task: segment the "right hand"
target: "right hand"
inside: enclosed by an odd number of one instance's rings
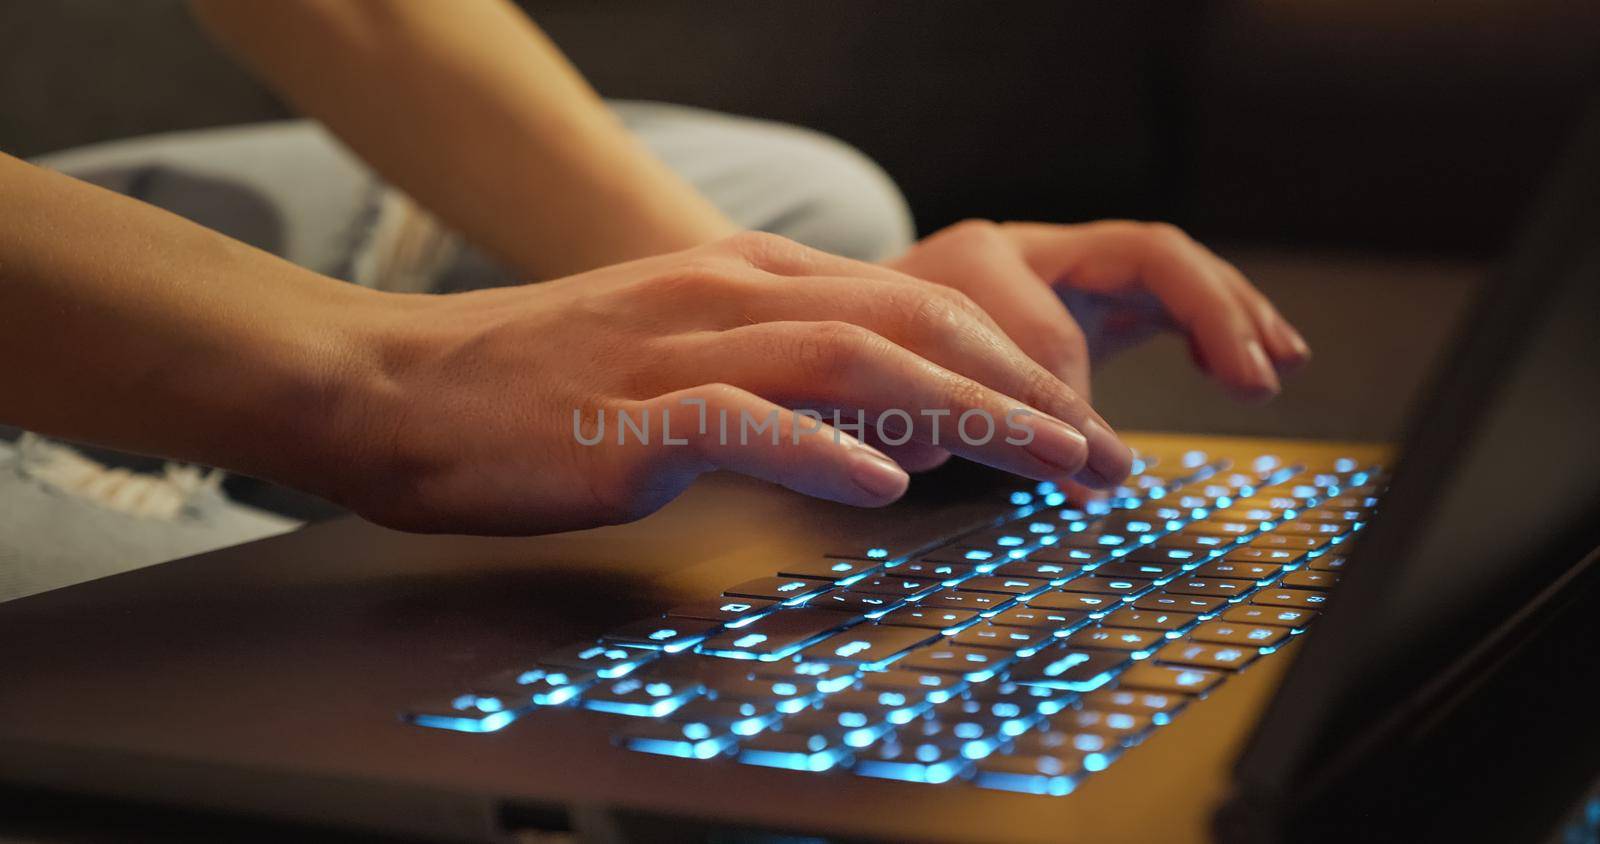
[[[1095,411],[1060,379],[1029,358],[965,294],[878,266],[837,257],[773,236],[748,232],[699,248],[622,264],[536,285],[436,296],[377,294],[349,320],[360,362],[347,366],[323,455],[341,455],[337,471],[323,460],[307,460],[290,481],[332,498],[373,521],[407,530],[525,534],[574,529],[640,518],[669,502],[703,472],[723,468],[762,478],[806,494],[859,506],[886,505],[905,492],[906,473],[878,451],[829,429],[793,440],[794,408],[839,409],[847,420],[864,409],[869,428],[882,410],[902,409],[913,418],[913,442],[938,443],[962,456],[1030,478],[1115,483],[1128,475],[1132,455]],[[956,419],[975,408],[996,421],[996,433],[986,445],[968,444],[956,431]],[[649,410],[650,443],[617,445],[618,411],[637,421]],[[763,434],[739,443],[740,412],[760,422],[779,410],[780,441]],[[1031,444],[1007,445],[1007,411],[1030,410]],[[592,435],[597,413],[605,416],[605,440],[585,447],[574,434],[574,410]],[[671,413],[672,436],[688,443],[664,444],[660,429],[663,410]],[[703,400],[710,425],[700,433],[697,407],[684,399]],[[722,442],[717,419],[726,411],[731,435]],[[980,439],[984,426],[975,419],[968,431]],[[935,422],[923,410],[949,410]]]

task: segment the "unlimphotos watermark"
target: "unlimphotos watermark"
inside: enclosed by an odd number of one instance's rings
[[[862,440],[870,432],[882,443],[893,446],[906,444],[913,438],[917,417],[924,419],[930,433],[929,444],[941,445],[941,430],[952,424],[957,438],[967,446],[985,446],[1001,434],[1001,423],[987,410],[970,408],[957,416],[949,409],[922,409],[915,413],[893,408],[880,412],[871,420],[864,410],[856,410],[853,421],[836,409],[829,418],[814,410],[773,410],[759,417],[741,409],[736,415],[723,408],[711,413],[705,399],[680,399],[682,405],[696,408],[675,432],[671,408],[661,408],[658,417],[647,407],[634,412],[620,409],[613,412],[612,436],[608,438],[607,411],[602,408],[594,412],[594,424],[586,427],[584,414],[579,408],[572,411],[574,439],[583,446],[596,446],[609,441],[621,446],[633,442],[645,445],[686,445],[691,427],[699,437],[714,436],[716,445],[747,445],[765,438],[774,446],[783,441],[782,413],[789,413],[789,442],[797,445],[802,438],[830,431],[837,442],[846,434]],[[1004,443],[1022,447],[1034,441],[1034,430],[1026,421],[1037,413],[1024,407],[1004,412]]]

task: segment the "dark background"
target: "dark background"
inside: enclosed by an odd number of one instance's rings
[[[1097,402],[1122,427],[1373,438],[1391,437],[1435,349],[1495,253],[1586,100],[1600,37],[1600,3],[1565,0],[1116,0],[986,3],[951,0],[622,0],[532,0],[525,5],[606,96],[674,101],[804,124],[842,137],[877,159],[903,187],[925,232],[966,216],[1076,220],[1115,216],[1173,220],[1214,245],[1275,297],[1312,342],[1318,359],[1266,409],[1238,409],[1191,372],[1179,342],[1159,342],[1113,361],[1097,378]],[[289,113],[202,37],[176,0],[0,0],[0,150],[24,156],[84,143],[159,131],[277,118]]]

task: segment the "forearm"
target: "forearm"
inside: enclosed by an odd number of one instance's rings
[[[534,278],[558,276],[632,258],[690,247],[732,233],[734,225],[630,135],[557,49],[517,8],[502,0],[463,0],[449,3],[393,1],[307,0],[272,4],[195,0],[196,13],[210,29],[298,108],[324,122],[389,179],[477,244]]]
[[[281,477],[324,456],[318,454],[344,378],[364,364],[345,327],[364,302],[382,295],[320,276],[146,205],[0,154],[0,284],[0,421],[71,439],[227,467],[267,477]]]

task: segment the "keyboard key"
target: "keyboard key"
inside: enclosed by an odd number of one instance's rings
[[[1054,729],[1048,725],[1017,736],[1010,755],[1031,756],[1078,752],[1082,753],[1114,751],[1123,743],[1122,739],[1093,732],[1070,732]]]
[[[1176,641],[1170,643],[1157,652],[1155,659],[1162,664],[1186,666],[1198,668],[1231,670],[1245,666],[1259,654],[1258,649],[1236,645],[1225,645],[1186,641]]]
[[[1254,538],[1248,543],[1248,547],[1259,548],[1277,548],[1307,550],[1313,550],[1321,547],[1330,541],[1326,538],[1306,536],[1293,536],[1271,533]]]
[[[1053,639],[1053,631],[1048,629],[1005,626],[988,623],[971,626],[949,638],[951,642],[960,646],[994,648],[1013,652],[1038,647]]]
[[[1082,696],[1079,701],[1084,708],[1109,712],[1125,712],[1147,715],[1158,725],[1168,723],[1171,715],[1184,707],[1193,699],[1189,695],[1152,692],[1118,688],[1098,690]]]
[[[1059,646],[1045,649],[1012,665],[1008,675],[1011,681],[1019,684],[1043,686],[1068,691],[1087,692],[1103,686],[1111,680],[1117,672],[1132,661],[1128,652],[1065,647]]]
[[[463,694],[447,700],[424,704],[413,708],[406,713],[405,718],[418,726],[476,733],[494,732],[510,724],[518,715],[518,710],[504,706],[502,701],[493,697],[482,697],[471,694]]]
[[[1279,585],[1286,588],[1294,588],[1326,591],[1332,589],[1339,581],[1340,575],[1335,572],[1308,569],[1289,573],[1280,581]]]
[[[1326,554],[1309,559],[1307,567],[1313,570],[1334,572],[1343,570],[1346,558],[1342,555],[1336,554]]]
[[[1242,522],[1207,519],[1193,522],[1181,529],[1179,535],[1192,536],[1240,537],[1255,533],[1260,529],[1258,524]]]
[[[676,683],[661,679],[649,680],[634,676],[630,676],[597,684],[584,692],[581,703],[584,708],[614,714],[647,718],[659,718],[677,709],[690,699],[703,694],[703,687],[697,683]]]
[[[786,702],[801,701],[812,698],[820,693],[818,678],[797,676],[763,676],[748,672],[724,674],[704,679],[702,685],[713,699],[758,704],[763,710],[774,708]],[[847,685],[854,680],[839,679],[838,684]]]
[[[1164,591],[1169,594],[1214,597],[1231,597],[1247,593],[1257,585],[1251,581],[1209,578],[1176,579],[1165,586]]]
[[[1128,578],[1113,578],[1093,576],[1085,576],[1074,579],[1061,587],[1061,591],[1093,594],[1127,596],[1143,591],[1151,587],[1151,581]]]
[[[1029,559],[1009,562],[996,569],[993,574],[1000,577],[1034,578],[1062,584],[1082,571],[1081,566],[1075,564],[1053,563]]]
[[[1259,605],[1306,609],[1319,609],[1327,603],[1329,597],[1324,593],[1306,590],[1284,589],[1266,589],[1252,596],[1251,603]]]
[[[1343,522],[1309,522],[1297,520],[1280,525],[1273,531],[1273,535],[1286,536],[1321,537],[1326,538],[1341,535],[1349,532],[1353,529],[1350,524]]]
[[[749,620],[772,611],[778,606],[777,602],[754,599],[736,599],[720,598],[700,601],[675,607],[668,611],[668,617],[700,619],[729,623]]]
[[[819,560],[791,563],[780,569],[778,575],[784,577],[818,579],[836,582],[881,568],[883,563],[879,561],[839,558],[825,558]]]
[[[1057,547],[1112,550],[1131,543],[1137,543],[1138,539],[1120,534],[1116,534],[1096,532],[1074,532],[1061,535],[1057,543]]]
[[[1160,631],[1102,626],[1082,628],[1067,638],[1067,644],[1074,647],[1132,651],[1146,650],[1155,646],[1166,639]]]
[[[829,770],[849,757],[849,749],[836,738],[822,735],[804,729],[787,732],[777,729],[770,729],[740,741],[739,762],[789,770],[816,772]]]
[[[1179,533],[1169,535],[1158,540],[1157,545],[1164,548],[1196,551],[1197,558],[1220,553],[1238,542],[1238,538],[1230,536],[1192,536]]]
[[[1179,612],[1169,612],[1142,610],[1132,607],[1125,607],[1110,614],[1103,620],[1107,626],[1159,631],[1169,631],[1183,629],[1199,617],[1195,614]]]
[[[1080,569],[1085,565],[1110,559],[1112,555],[1112,549],[1108,548],[1092,550],[1055,545],[1045,547],[1029,553],[1025,559],[1031,561],[1061,565],[1069,568],[1076,567]]]
[[[1050,588],[1046,581],[1025,578],[993,576],[979,576],[960,582],[960,590],[966,591],[989,592],[1016,596],[1044,590]]]
[[[559,705],[574,699],[583,689],[600,680],[598,673],[591,669],[567,669],[550,666],[501,672],[485,681],[474,684],[469,691],[480,697],[493,697],[499,699],[504,708],[516,709],[531,706]]]
[[[1031,609],[1039,609],[1057,611],[1104,612],[1121,605],[1121,596],[1082,593],[1060,592],[1047,592],[1029,599],[1025,606]]]
[[[955,609],[945,609],[916,604],[912,604],[895,609],[880,618],[878,623],[882,625],[924,628],[943,630],[955,628],[968,623],[979,617],[975,610]]]
[[[1244,625],[1229,621],[1216,620],[1203,623],[1191,631],[1188,638],[1198,641],[1226,644],[1248,645],[1258,647],[1271,647],[1280,644],[1291,635],[1290,631],[1281,626],[1271,625]]]
[[[855,687],[829,694],[820,705],[821,711],[834,714],[843,726],[852,727],[883,721],[892,724],[904,724],[934,705],[923,695],[914,690],[909,692],[897,690],[871,689]]]
[[[912,671],[927,671],[959,674],[976,681],[979,675],[986,675],[1010,662],[1012,656],[1005,652],[982,648],[973,648],[941,644],[913,651],[896,664],[897,668]]]
[[[1028,756],[1015,755],[991,756],[975,763],[974,783],[978,786],[1032,794],[1058,796],[1068,794],[1073,790],[1078,776],[1084,771],[1086,753],[1071,751],[1050,755]]]
[[[622,745],[633,750],[689,759],[709,759],[720,755],[733,746],[738,737],[730,730],[717,727],[702,721],[645,720],[631,724],[618,737]]]
[[[1135,664],[1118,676],[1119,688],[1151,691],[1196,694],[1204,693],[1221,681],[1225,675],[1220,672],[1201,669],[1155,664],[1142,662]]]
[[[994,593],[972,592],[955,589],[945,589],[922,598],[916,603],[920,606],[931,609],[957,609],[981,612],[998,609],[1014,601],[1013,596]]]
[[[982,548],[963,544],[945,547],[922,555],[918,558],[924,561],[958,563],[976,566],[1000,561],[1003,552],[992,548]]]
[[[1155,580],[1169,578],[1181,572],[1181,566],[1176,564],[1136,563],[1125,559],[1104,564],[1095,569],[1093,573],[1095,577],[1143,580]]]
[[[1258,581],[1276,576],[1282,569],[1282,565],[1224,560],[1205,564],[1193,571],[1193,577],[1200,578],[1247,579]]]
[[[1223,561],[1234,563],[1257,563],[1281,565],[1291,564],[1305,556],[1305,551],[1297,549],[1245,547],[1230,551],[1223,557]]]
[[[1089,621],[1088,613],[1076,610],[1047,610],[1031,605],[1024,605],[1003,611],[989,619],[989,623],[1001,626],[1028,628],[1059,632],[1075,628]]]
[[[1309,522],[1320,522],[1347,523],[1361,521],[1366,518],[1366,513],[1358,509],[1338,509],[1339,504],[1334,506],[1308,510],[1298,514],[1297,520]]]
[[[968,688],[969,682],[957,674],[932,671],[916,671],[897,667],[886,671],[862,673],[859,686],[865,689],[902,692],[911,695],[918,695],[935,703],[947,700]]]
[[[602,641],[633,647],[664,651],[674,653],[684,650],[705,639],[708,635],[722,626],[719,622],[685,618],[661,618],[637,622],[606,634],[602,637]]]
[[[1205,556],[1205,552],[1185,548],[1163,547],[1165,541],[1159,539],[1156,546],[1146,546],[1135,549],[1120,559],[1123,563],[1148,564],[1171,567],[1175,569],[1184,565],[1191,564]]]
[[[857,592],[889,595],[909,599],[940,587],[940,581],[914,577],[899,577],[890,572],[882,576],[865,579],[852,584],[850,588]]]
[[[1214,612],[1227,604],[1227,599],[1215,597],[1165,594],[1157,592],[1145,594],[1132,603],[1132,607],[1139,610],[1184,612],[1202,614]]]
[[[941,636],[938,631],[925,628],[862,624],[823,640],[801,651],[800,659],[821,662],[842,662],[860,665],[882,664],[909,649]]]
[[[744,627],[722,631],[709,638],[698,647],[701,652],[717,656],[774,661],[789,655],[830,633],[859,620],[847,614],[807,608],[781,610],[760,618]]]
[[[1118,711],[1102,711],[1088,708],[1067,710],[1050,717],[1048,723],[1050,731],[1074,734],[1091,733],[1106,737],[1124,740],[1133,738],[1149,730],[1152,725],[1152,718],[1147,714]],[[1022,750],[1023,741],[1018,741],[1018,751]]]
[[[855,774],[919,783],[937,784],[947,782],[965,773],[973,764],[962,754],[960,746],[950,742],[924,742],[893,738],[856,751],[852,770]]]
[[[728,597],[749,598],[787,602],[796,602],[829,589],[833,585],[830,581],[799,578],[777,577],[765,577],[749,580],[726,589],[723,594]]]
[[[656,656],[651,652],[598,643],[583,643],[566,647],[543,655],[538,661],[543,666],[593,671],[600,679],[610,679],[624,676]]]
[[[940,563],[925,561],[913,561],[894,566],[885,572],[894,576],[945,581],[968,576],[976,570],[974,565],[955,563]]]
[[[904,558],[925,547],[926,542],[913,545],[906,544],[869,546],[853,550],[834,550],[822,555],[831,558],[877,560],[891,560]]]
[[[805,603],[805,607],[864,615],[874,613],[887,613],[905,603],[902,598],[890,595],[864,593],[849,589],[836,589],[814,597]]]
[[[1253,605],[1240,605],[1229,608],[1221,617],[1224,621],[1245,624],[1276,625],[1296,629],[1302,629],[1318,614],[1312,610],[1292,609]]]

